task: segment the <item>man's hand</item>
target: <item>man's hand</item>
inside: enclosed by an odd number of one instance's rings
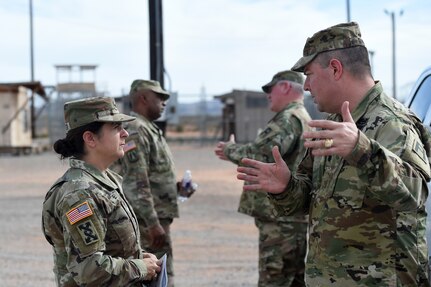
[[[198,186],[199,185],[194,182],[192,180],[189,188],[184,188],[181,181],[178,181],[176,185],[177,187],[177,192],[179,196],[189,198],[197,191]]]
[[[291,172],[282,157],[277,146],[272,148],[272,153],[276,163],[266,163],[246,158],[243,158],[241,162],[245,166],[239,166],[237,169],[238,173],[237,178],[247,182],[242,189],[247,190],[263,190],[269,193],[278,194],[284,191],[291,177]]]
[[[228,159],[224,154],[224,150],[225,146],[229,143],[235,143],[235,138],[234,134],[231,134],[228,142],[219,142],[216,147],[214,151],[217,157],[218,155],[219,159],[225,160],[229,160]]]
[[[148,253],[144,253],[144,258],[143,260],[147,268],[147,273],[144,279],[147,280],[152,280],[156,278],[158,273],[161,271],[161,267],[162,261],[158,259],[157,258],[154,254]]]
[[[348,156],[353,150],[358,140],[358,130],[349,110],[349,102],[345,101],[342,106],[341,110],[342,114],[343,122],[338,122],[326,120],[313,120],[309,122],[309,127],[320,129],[316,131],[304,132],[303,136],[306,140],[304,146],[311,149],[314,156],[323,156],[338,155],[342,157]]]
[[[151,245],[153,248],[158,249],[162,247],[166,240],[166,234],[163,228],[160,224],[157,224],[148,229],[151,237],[152,242]]]

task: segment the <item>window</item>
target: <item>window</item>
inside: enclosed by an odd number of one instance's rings
[[[410,107],[422,121],[424,120],[431,102],[431,77],[429,74],[423,81],[418,88],[411,103]]]
[[[266,98],[266,97],[261,96],[255,97],[257,96],[247,96],[246,101],[246,107],[249,108],[258,108],[267,107],[268,105],[268,101]]]

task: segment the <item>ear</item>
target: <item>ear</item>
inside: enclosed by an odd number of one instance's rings
[[[147,101],[147,97],[145,93],[141,92],[139,95],[139,98],[144,102],[146,102]]]
[[[95,134],[89,131],[85,131],[83,134],[83,140],[86,145],[91,148],[94,148],[96,144]]]
[[[339,80],[341,78],[343,71],[343,66],[341,62],[337,59],[331,59],[329,63],[329,67],[332,69],[334,78],[335,80]]]
[[[286,81],[285,90],[287,95],[289,93],[292,88],[292,83]]]
[[[281,84],[283,85],[283,90],[284,94],[288,94],[292,87],[291,83],[287,81],[285,81]]]

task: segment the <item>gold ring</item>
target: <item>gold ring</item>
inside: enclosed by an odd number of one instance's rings
[[[331,148],[333,144],[333,139],[325,139],[324,142],[324,147],[327,148]]]

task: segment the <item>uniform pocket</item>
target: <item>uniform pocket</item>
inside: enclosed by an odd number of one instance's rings
[[[368,184],[368,178],[366,174],[361,172],[359,169],[348,165],[344,165],[339,171],[338,175],[334,175],[334,178],[336,178],[331,199],[333,200],[333,204],[335,204],[340,208],[344,208],[349,207],[353,209],[357,209],[362,208],[363,203]]]

